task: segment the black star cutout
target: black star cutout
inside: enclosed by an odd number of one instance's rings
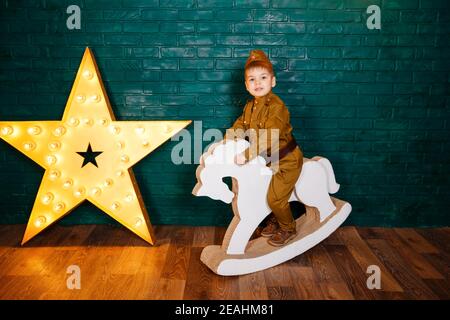
[[[77,152],[77,154],[78,154],[84,158],[83,165],[82,163],[82,168],[89,163],[91,163],[97,167],[98,169],[98,166],[95,158],[101,154],[102,153],[104,153],[101,151],[93,152],[90,143],[89,144],[86,152]]]

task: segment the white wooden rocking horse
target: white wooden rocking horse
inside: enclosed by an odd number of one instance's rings
[[[266,199],[268,187],[273,173],[271,169],[267,167],[264,158],[258,157],[244,165],[240,166],[234,163],[235,155],[242,152],[250,146],[246,140],[225,140],[210,146],[207,152],[203,154],[196,172],[197,183],[192,192],[195,196],[207,196],[215,200],[220,200],[226,203],[232,203],[234,217],[227,230],[221,246],[214,245],[208,246],[202,251],[201,260],[214,272],[221,275],[237,275],[250,273],[266,269],[289,260],[313,247],[333,233],[346,219],[351,211],[351,204],[335,198],[330,198],[329,193],[336,193],[340,187],[335,180],[334,172],[330,163],[326,158],[316,157],[312,159],[304,159],[301,174],[289,201],[299,201],[306,205],[306,214],[296,220],[297,237],[283,247],[273,247],[267,243],[267,238],[262,237],[249,241],[253,233],[266,216],[271,212]],[[232,192],[223,181],[223,177],[232,177]]]

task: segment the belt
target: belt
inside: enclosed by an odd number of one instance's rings
[[[293,137],[284,147],[279,150],[278,155],[278,161],[279,161],[285,157],[293,151],[298,145],[295,139]],[[264,157],[267,163],[266,165],[270,164],[273,157],[273,155],[269,158],[266,153],[265,155],[260,155]]]

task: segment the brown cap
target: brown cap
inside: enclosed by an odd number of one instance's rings
[[[273,74],[273,68],[272,64],[268,58],[262,50],[252,50],[246,62],[245,66],[245,70],[255,67],[263,67],[267,69]]]

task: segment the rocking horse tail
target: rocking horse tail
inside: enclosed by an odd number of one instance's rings
[[[317,161],[324,167],[327,174],[327,183],[328,191],[331,195],[335,193],[339,190],[340,186],[336,181],[334,171],[332,166],[330,162],[327,158],[319,157],[314,157],[317,159],[313,159]]]

